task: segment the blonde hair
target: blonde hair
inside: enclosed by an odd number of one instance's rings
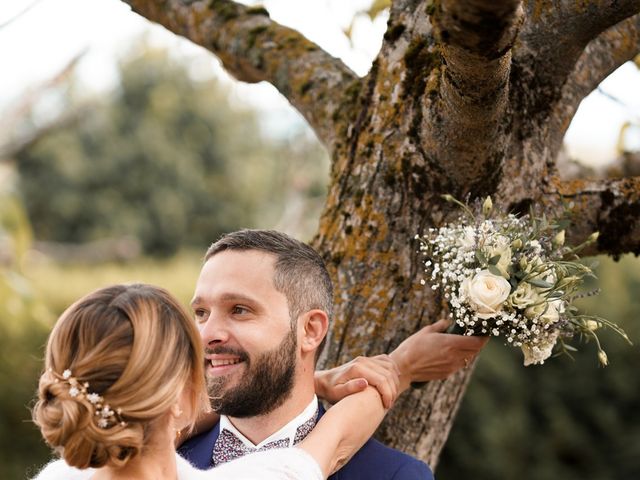
[[[208,404],[204,382],[203,351],[197,329],[187,313],[167,291],[150,285],[134,284],[108,287],[89,294],[75,303],[62,314],[50,334],[46,350],[45,370],[40,379],[37,402],[33,410],[33,417],[47,443],[60,453],[69,465],[81,468],[123,465],[143,450],[154,421],[164,417],[176,403],[185,387],[189,393],[189,420],[193,422],[198,413]],[[59,381],[59,377],[68,368],[79,382],[89,384],[88,390],[103,397],[106,405],[120,409],[123,422],[101,429],[94,407],[85,396],[71,396],[68,383]]]

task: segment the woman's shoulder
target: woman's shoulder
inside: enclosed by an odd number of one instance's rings
[[[33,480],[86,480],[90,478],[93,472],[93,469],[82,470],[72,467],[62,460],[57,460],[51,462],[44,467]]]

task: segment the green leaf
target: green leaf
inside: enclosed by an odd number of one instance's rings
[[[494,265],[488,265],[488,270],[494,275],[498,276],[502,276],[502,274],[500,270]]]
[[[491,265],[497,265],[501,258],[501,255],[499,254],[492,257],[488,260],[488,264]]]
[[[548,289],[553,287],[553,284],[550,283],[543,280],[533,278],[531,279],[526,279],[527,283],[540,288],[544,288]]]
[[[480,263],[483,265],[488,264],[486,256],[479,250],[476,250],[475,255],[475,256],[479,263]]]

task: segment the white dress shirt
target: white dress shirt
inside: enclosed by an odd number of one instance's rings
[[[231,422],[227,416],[222,415],[220,419],[220,433],[225,429],[229,431],[242,441],[245,446],[251,449],[258,449],[271,442],[284,439],[288,439],[288,447],[293,447],[297,429],[317,414],[318,410],[318,400],[315,394],[312,400],[304,410],[297,416],[277,431],[259,443],[255,444],[245,437]]]

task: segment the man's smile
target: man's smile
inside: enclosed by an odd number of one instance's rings
[[[245,363],[244,360],[239,357],[235,356],[215,354],[209,354],[205,356],[205,362],[206,374],[209,376],[215,376],[226,375],[237,369],[241,364]]]

